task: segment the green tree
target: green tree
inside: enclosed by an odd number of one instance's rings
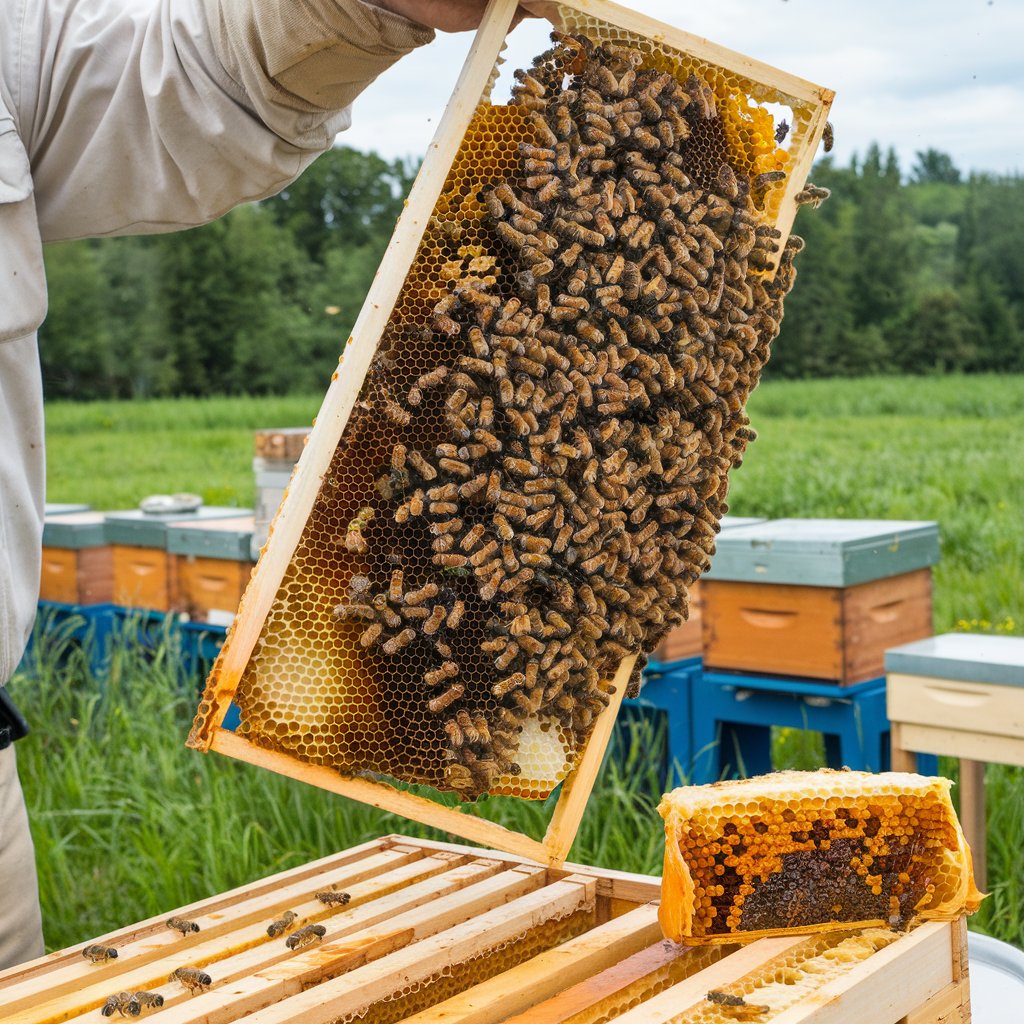
[[[961,182],[961,175],[949,154],[930,148],[924,151],[917,151],[915,163],[911,173],[911,181],[918,184],[933,183],[956,185]]]
[[[278,195],[262,202],[278,224],[288,229],[297,243],[314,262],[323,262],[329,247],[358,248],[368,244],[377,244],[382,250],[390,236],[416,169],[405,161],[386,161],[374,153],[365,153],[346,147],[337,147],[324,154],[294,182]]]
[[[46,397],[86,400],[117,394],[117,365],[106,317],[106,297],[107,287],[95,246],[87,242],[67,242],[46,246],[45,259],[49,290],[49,311],[39,333],[40,355]]]

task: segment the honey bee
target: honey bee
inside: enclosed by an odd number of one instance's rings
[[[381,645],[380,649],[383,654],[390,657],[396,654],[411,644],[416,639],[416,631],[409,627],[407,627]]]
[[[166,926],[171,929],[180,932],[183,936],[192,933],[196,933],[200,931],[199,925],[193,921],[180,917],[172,917],[165,922]]]
[[[121,1016],[139,1016],[141,1012],[141,1006],[133,992],[122,991],[108,997],[100,1011],[103,1016],[110,1017],[116,1012]]]
[[[780,122],[775,131],[775,139],[776,143],[781,145],[784,142],[790,131],[790,126],[784,118]]]
[[[436,714],[442,712],[462,697],[465,692],[465,685],[460,683],[456,683],[451,685],[439,696],[428,701],[428,707],[431,712]]]
[[[326,927],[318,924],[312,924],[304,927],[293,934],[286,940],[286,945],[288,949],[295,950],[319,941],[326,935]]]
[[[115,947],[110,947],[100,944],[91,944],[83,948],[82,955],[93,963],[101,963],[111,959],[118,959],[118,951]]]
[[[370,507],[359,508],[357,515],[348,523],[345,544],[346,550],[352,553],[364,554],[370,549],[361,531],[371,522],[375,515],[374,510]]]
[[[785,180],[786,176],[786,172],[779,170],[775,170],[759,174],[752,179],[751,188],[755,190],[766,188],[774,184]]]
[[[281,934],[297,919],[297,915],[293,911],[287,910],[267,927],[266,932],[269,937],[274,938]]]
[[[138,991],[134,994],[134,998],[141,1008],[161,1008],[164,1004],[164,996],[160,993],[145,991]]]
[[[169,982],[179,982],[193,994],[208,990],[212,984],[212,979],[210,975],[198,969],[190,967],[179,967],[173,971],[169,977]]]
[[[834,130],[831,122],[826,121],[823,131],[822,138],[823,148],[825,153],[830,153],[834,145]]]
[[[808,183],[805,187],[794,196],[795,202],[799,205],[806,205],[812,208],[818,208],[832,194],[829,189]]]

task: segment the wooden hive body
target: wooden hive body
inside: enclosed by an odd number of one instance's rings
[[[164,1004],[139,1016],[170,1024],[224,1024],[243,1019],[254,1024],[328,1024],[358,1020],[368,1024],[500,1024],[602,1024],[667,1024],[682,1021],[722,1024],[737,1019],[706,999],[711,990],[772,1008],[752,1018],[764,1024],[970,1024],[965,922],[930,922],[901,935],[876,929],[760,939],[746,946],[681,946],[663,940],[657,918],[660,879],[572,865],[556,870],[488,851],[391,835],[172,912],[200,928],[183,936],[165,926],[171,912],[93,940],[118,950],[117,958],[93,965],[82,956],[82,944],[0,973],[0,1017],[11,1024],[98,1020],[106,1000],[116,992],[154,991]],[[179,967],[195,967],[210,976],[210,988],[195,994],[168,978]],[[313,921],[325,928],[320,942],[290,951],[286,938]],[[314,894],[328,889],[350,894],[347,905],[325,907]],[[285,932],[271,939],[266,927],[289,909],[297,916]]]
[[[516,172],[517,144],[529,138],[522,112],[490,102],[501,49],[517,5],[511,0],[492,0],[430,150],[426,157],[291,481],[233,628],[212,673],[189,743],[197,749],[221,751],[499,848],[554,862],[566,858],[636,658],[627,655],[600,683],[607,705],[584,739],[569,735],[553,720],[534,720],[523,733],[516,765],[486,792],[543,799],[562,783],[561,797],[543,841],[537,841],[388,784],[387,778],[444,788],[441,720],[427,720],[416,689],[423,667],[381,662],[359,646],[357,628],[339,627],[336,613],[363,564],[341,552],[352,523],[374,499],[374,475],[398,441],[434,445],[429,421],[413,439],[386,423],[355,436],[353,428],[381,381],[407,372],[406,387],[445,358],[439,335],[424,331],[436,303],[447,294],[452,266],[495,265],[480,232],[484,211],[478,192]],[[740,98],[729,109],[729,144],[752,173],[759,169],[745,148],[749,123],[772,124],[759,104],[781,101],[793,110],[794,128],[786,159],[786,184],[766,199],[765,218],[787,238],[795,211],[794,195],[802,187],[824,125],[831,92],[606,2],[551,5],[555,23],[599,42],[616,41],[638,46],[657,67],[700,72],[713,85]],[[240,734],[227,733],[220,725],[232,699],[243,709]],[[472,678],[473,700],[495,707],[483,676]],[[468,664],[481,662],[482,626],[475,641],[463,641]],[[468,233],[456,246],[451,224]]]
[[[108,603],[112,601],[114,591],[112,550],[105,536],[103,514],[69,506],[69,511],[47,512],[43,540],[40,598],[45,601],[81,605]]]

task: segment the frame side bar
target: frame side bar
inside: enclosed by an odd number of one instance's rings
[[[193,729],[187,745],[208,752],[256,645],[316,499],[321,484],[363,384],[371,362],[458,149],[489,81],[517,7],[517,0],[490,0],[455,88],[411,190],[408,201],[369,290],[342,358],[344,373],[336,370],[314,425],[314,429],[296,467],[281,506],[272,523],[267,547],[256,567],[243,599],[234,625],[210,675],[214,706],[200,730]]]

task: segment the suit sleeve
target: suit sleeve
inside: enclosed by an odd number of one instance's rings
[[[44,240],[175,230],[212,220],[238,204],[271,195],[289,183],[351,123],[351,104],[361,90],[406,52],[433,39],[431,31],[357,0],[4,0],[15,7],[19,62],[12,86],[20,131],[30,155],[41,229]]]

